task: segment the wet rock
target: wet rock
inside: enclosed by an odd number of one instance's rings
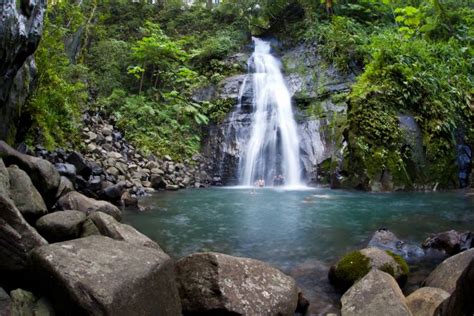
[[[25,218],[28,221],[33,222],[38,218],[42,216],[48,212],[47,208],[40,194],[34,186],[26,172],[20,169],[15,165],[11,165],[8,170],[10,181],[10,187],[9,194],[15,205]]]
[[[298,299],[297,306],[295,312],[298,315],[306,315],[307,312],[310,305],[310,302],[304,296],[302,292],[299,292],[298,295]]]
[[[133,206],[138,207],[138,201],[137,197],[131,195],[130,192],[126,191],[122,194],[122,195],[120,199],[123,205],[128,207],[129,206]]]
[[[472,294],[474,293],[474,260],[471,261],[459,278],[456,284],[456,288],[449,298],[448,298],[441,304],[439,306],[434,314],[434,315],[445,316],[472,315],[474,315],[474,302],[472,298]]]
[[[12,312],[12,302],[10,296],[5,292],[3,288],[0,287],[0,316],[10,316]]]
[[[441,263],[427,278],[423,283],[423,286],[426,286],[440,288],[450,293],[454,291],[456,287],[456,283],[463,272],[470,263],[474,258],[474,249],[470,249],[448,258]]]
[[[173,263],[169,256],[158,250],[139,246],[101,236],[92,236],[54,244],[35,249],[32,254],[32,262],[41,285],[49,292],[59,315],[72,314],[135,315],[181,315],[181,307],[175,279]]]
[[[415,245],[411,245],[406,243],[398,238],[395,234],[385,228],[381,228],[375,232],[368,244],[369,247],[374,247],[390,251],[405,258],[413,258],[420,257],[424,255],[423,249]]]
[[[368,274],[352,286],[341,298],[342,307],[341,312],[341,316],[358,315],[364,316],[371,315],[379,315],[383,310],[383,315],[390,316],[401,316],[405,315],[410,316],[412,315],[406,303],[406,300],[396,281],[389,274],[373,268]]]
[[[125,183],[121,182],[114,185],[112,185],[108,187],[103,190],[103,194],[104,198],[110,201],[116,201],[120,200],[124,191]]]
[[[77,210],[87,214],[94,212],[102,212],[110,215],[119,221],[121,218],[121,211],[115,206],[108,202],[104,201],[95,200],[87,197],[78,192],[74,191],[68,193],[60,198],[57,203],[57,207],[61,210]]]
[[[19,153],[8,145],[3,141],[0,141],[0,157],[3,157],[4,165],[16,165],[28,174],[36,188],[41,194],[47,205],[51,205],[54,204],[60,180],[60,175],[51,163],[43,159]]]
[[[425,240],[422,245],[425,248],[430,248],[440,250],[444,252],[449,255],[453,255],[460,252],[470,248],[474,246],[473,241],[473,237],[471,232],[458,232],[454,230],[448,231],[432,235]]]
[[[346,255],[335,265],[330,268],[328,276],[331,283],[344,291],[358,280],[366,275],[371,269],[376,268],[388,273],[393,277],[402,285],[406,282],[407,276],[409,271],[408,266],[402,257],[374,247],[370,247],[357,251],[352,252]]]
[[[406,298],[408,307],[414,316],[433,316],[436,309],[444,300],[450,296],[447,292],[443,290],[438,288],[428,287],[422,287],[411,294]]]
[[[159,245],[146,236],[139,232],[131,226],[117,222],[113,217],[101,212],[96,212],[91,214],[88,218],[92,221],[97,228],[101,235],[109,237],[116,240],[123,240],[131,244],[152,248],[162,251]]]
[[[166,184],[166,190],[172,191],[176,191],[179,190],[179,185],[168,184],[167,186]]]
[[[199,314],[214,313],[242,315],[294,315],[298,299],[298,291],[293,279],[267,264],[257,260],[234,257],[217,253],[197,253],[179,260],[176,265],[178,285],[183,307],[183,314],[192,313]]]
[[[8,197],[3,194],[0,194],[0,259],[0,270],[13,271],[20,271],[28,266],[29,253],[33,249],[48,243],[41,237],[36,230],[27,223],[19,211]]]
[[[60,211],[45,215],[36,221],[36,227],[40,234],[46,238],[50,242],[57,242],[77,238],[80,236],[82,224],[86,219],[86,215],[82,212],[78,211],[67,210],[65,211]]]

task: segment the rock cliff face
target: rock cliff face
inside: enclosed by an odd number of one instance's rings
[[[35,52],[41,37],[43,25],[43,19],[46,6],[46,0],[23,0],[19,1],[9,0],[0,1],[0,98],[0,139],[7,139],[11,140],[15,137],[16,127],[22,107],[28,95],[32,89],[33,81],[36,71],[34,59],[31,55]]]
[[[300,139],[300,154],[304,177],[308,183],[321,182],[318,178],[319,165],[325,161],[336,160],[343,145],[341,134],[336,131],[336,122],[338,118],[345,116],[347,105],[337,100],[337,95],[346,93],[355,78],[354,74],[340,74],[330,65],[325,64],[318,55],[316,46],[300,45],[283,51],[281,59],[286,80],[293,99],[295,116],[298,124],[298,131]],[[236,105],[233,111],[219,124],[211,127],[203,151],[206,156],[211,157],[214,162],[214,178],[220,178],[223,184],[237,184],[239,176],[238,171],[239,161],[244,149],[245,140],[250,137],[250,128],[252,120],[252,85],[247,84],[245,91],[239,91],[245,80],[252,80],[247,74],[240,74],[226,78],[216,87],[211,87],[204,92],[199,93],[198,98],[207,100],[218,99],[232,102]],[[240,97],[240,107],[236,106]]]

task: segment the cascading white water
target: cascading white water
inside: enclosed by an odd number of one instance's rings
[[[253,38],[255,46],[254,52],[249,60],[250,80],[245,80],[252,83],[253,98],[252,102],[253,114],[250,137],[239,163],[241,185],[253,185],[256,180],[263,179],[267,184],[271,185],[275,176],[282,175],[286,186],[301,186],[301,171],[299,149],[299,142],[296,123],[294,119],[291,104],[291,96],[281,72],[281,64],[275,57],[270,54],[270,43],[257,38]],[[246,89],[243,84],[242,89]]]

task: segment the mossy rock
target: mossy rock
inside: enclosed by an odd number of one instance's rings
[[[358,280],[365,276],[371,269],[375,268],[390,274],[394,277],[401,286],[405,284],[409,270],[408,266],[403,258],[388,251],[386,251],[376,248],[371,247],[360,250],[351,252],[347,254],[335,265],[330,268],[328,277],[331,283],[336,287],[344,291],[350,287]]]

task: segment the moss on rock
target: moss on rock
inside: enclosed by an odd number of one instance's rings
[[[358,280],[365,276],[371,269],[375,268],[385,272],[394,277],[401,286],[405,284],[409,271],[409,267],[403,258],[389,251],[386,251],[376,248],[371,247],[351,252],[347,254],[335,265],[331,267],[328,277],[331,283],[338,288],[342,290],[346,290]]]

